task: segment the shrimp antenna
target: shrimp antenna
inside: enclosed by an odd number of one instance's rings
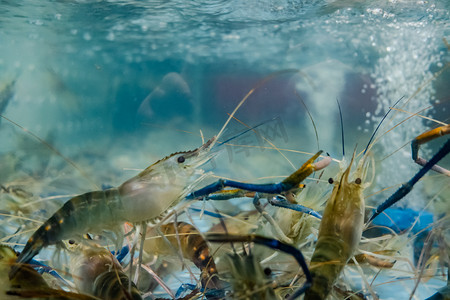
[[[312,116],[307,106],[302,97],[298,94],[297,90],[295,90],[295,94],[300,101],[304,107],[312,123],[314,130],[316,138],[317,148],[318,151],[320,149],[318,133],[316,125]]]
[[[396,101],[392,107],[390,107],[386,114],[383,117],[377,126],[370,139],[363,153],[363,155],[365,155],[370,145],[378,130],[381,125],[387,116],[392,110],[392,108],[396,106],[405,96],[403,96],[398,100]]]
[[[219,220],[220,223],[224,230],[226,236],[227,235],[228,237],[229,233],[228,230],[222,216],[217,208],[213,206],[214,209],[216,213],[220,215]],[[232,241],[231,240],[230,244],[234,254],[237,254],[236,250]]]
[[[274,118],[264,121],[256,125],[245,130],[241,132],[236,135],[233,136],[222,142],[218,141],[216,142],[221,145],[222,145],[227,143],[232,140],[237,138],[250,131],[252,131],[257,128],[263,125],[273,121],[277,119],[276,118],[275,116]]]
[[[264,78],[259,82],[258,82],[256,86],[251,89],[238,104],[233,111],[229,116],[229,117],[217,135],[217,139],[219,138],[225,129],[228,124],[231,120],[239,108],[244,104],[251,94],[253,94],[255,90],[262,86],[268,81],[280,75],[287,73],[296,73],[299,71],[296,69],[286,69],[288,70],[284,70],[277,72],[276,72]],[[211,147],[213,146],[212,144]]]
[[[345,157],[345,147],[344,136],[344,132],[343,117],[340,104],[338,99],[336,97],[336,101],[338,105],[340,119],[341,129],[341,133],[342,149],[343,157]]]
[[[257,134],[258,138],[259,136],[265,141],[269,143],[282,157],[286,159],[291,166],[295,169],[296,169],[295,165],[284,155],[278,147],[265,137],[255,130],[252,130]],[[234,119],[248,128],[250,128],[250,126],[246,124],[237,118],[235,117],[233,117]],[[275,120],[279,117],[274,117],[274,118],[269,121],[271,121]]]

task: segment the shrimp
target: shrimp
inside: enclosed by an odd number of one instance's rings
[[[17,265],[12,268],[10,276],[14,276],[20,264],[27,263],[45,247],[58,243],[62,240],[86,233],[105,229],[116,229],[119,223],[128,222],[136,223],[157,218],[184,198],[189,187],[193,185],[202,178],[203,171],[197,168],[210,160],[215,154],[209,151],[217,138],[214,137],[195,150],[184,152],[178,152],[156,162],[134,177],[128,180],[116,188],[112,188],[102,191],[95,191],[77,196],[69,200],[45,222],[31,236],[17,260]]]
[[[313,279],[313,286],[305,293],[305,299],[324,299],[328,296],[344,267],[353,256],[361,239],[364,225],[365,203],[363,192],[371,183],[365,181],[369,165],[367,159],[369,155],[368,151],[372,141],[379,127],[390,111],[390,109],[385,115],[376,129],[364,151],[363,156],[359,162],[354,173],[350,176],[351,168],[355,159],[355,151],[349,164],[336,181],[330,178],[329,182],[335,186],[327,202],[319,229],[316,246],[311,259],[310,267]],[[382,211],[398,201],[411,191],[415,183],[442,158],[450,151],[450,145],[448,141],[441,150],[428,162],[424,166],[415,176],[398,190],[387,200],[378,207],[369,219],[368,224]],[[343,129],[341,116],[341,126]],[[398,103],[401,99],[394,104]]]
[[[352,257],[361,238],[364,221],[365,205],[363,191],[370,183],[362,183],[365,179],[367,170],[366,156],[359,162],[355,174],[350,178],[350,172],[354,159],[354,154],[350,163],[338,180],[334,182],[334,187],[331,196],[327,203],[320,226],[317,243],[312,257],[310,266],[313,282],[311,288],[306,291],[305,299],[325,299],[331,290],[335,282],[348,260]]]
[[[124,272],[121,266],[115,257],[107,249],[94,245],[86,246],[81,244],[76,246],[71,256],[71,271],[75,284],[79,291],[103,299],[113,300],[126,299],[138,300],[142,299],[139,291],[136,286],[132,283]],[[128,289],[130,283],[131,290]]]
[[[231,280],[231,286],[233,290],[233,299],[281,299],[275,292],[274,288],[278,287],[278,284],[271,279],[271,270],[267,268],[263,269],[256,256],[251,253],[247,254],[244,250],[244,256],[236,253],[226,256],[233,276]],[[259,244],[274,249],[284,252],[293,256],[303,271],[306,281],[303,286],[294,291],[291,295],[286,295],[285,298],[290,300],[295,299],[304,293],[307,288],[311,286],[311,275],[307,267],[305,260],[301,251],[291,245],[279,241],[275,239],[267,238],[257,235],[232,235],[210,233],[206,235],[206,239],[211,242],[243,242]]]
[[[94,300],[95,298],[82,294],[51,288],[43,276],[29,265],[21,265],[14,277],[8,279],[8,271],[15,262],[17,255],[13,249],[4,245],[0,245],[0,279],[2,283],[0,286],[0,299],[17,299],[17,295],[23,298],[44,299],[69,299],[90,300]]]
[[[6,108],[9,103],[14,96],[15,92],[15,87],[17,79],[16,77],[15,79],[11,79],[5,82],[1,82],[0,89],[0,113],[2,113]]]
[[[327,203],[320,226],[317,243],[312,257],[310,266],[313,279],[313,286],[305,293],[305,299],[326,299],[346,263],[351,259],[361,238],[364,223],[365,205],[363,191],[371,184],[365,182],[368,166],[366,162],[368,154],[364,153],[364,157],[360,161],[353,176],[349,176],[355,153],[349,165],[336,182],[331,195]],[[436,163],[450,152],[450,139],[444,145],[411,180],[401,186],[396,192],[377,208],[369,219],[368,224],[384,210],[401,199],[412,190],[414,184],[430,170]]]
[[[75,197],[69,200],[52,216],[37,229],[27,242],[17,261],[18,265],[27,262],[39,253],[41,249],[50,245],[57,244],[62,240],[91,231],[98,231],[106,229],[117,229],[118,225],[124,222],[139,223],[157,219],[183,199],[192,194],[187,192],[193,188],[203,177],[204,171],[198,168],[213,158],[218,153],[211,150],[237,111],[257,88],[277,74],[290,73],[294,70],[285,70],[277,73],[264,79],[258,86],[250,90],[235,108],[217,135],[195,150],[183,152],[176,152],[156,162],[134,177],[128,180],[118,187],[100,191],[89,192]],[[32,133],[33,137],[64,158],[59,152],[37,136]],[[223,144],[263,124],[262,123],[219,144]],[[14,266],[11,271],[11,277],[17,270],[18,266]],[[3,118],[24,129],[23,127],[5,117],[0,115]],[[78,169],[71,161],[64,159],[70,164]]]
[[[423,243],[421,248],[422,250],[418,259],[418,264],[419,274],[414,287],[411,293],[410,300],[418,288],[421,281],[427,281],[437,273],[441,273],[439,277],[445,277],[445,269],[447,269],[447,285],[439,289],[437,293],[428,299],[448,299],[450,296],[450,275],[449,271],[450,261],[450,257],[449,253],[450,245],[448,226],[450,225],[450,219],[448,214],[437,220],[433,225],[432,229],[428,234]],[[441,272],[437,271],[439,270],[438,266],[440,266]]]
[[[165,238],[158,238],[153,228],[148,232],[147,237],[155,236],[155,238],[150,238],[145,241],[144,246],[144,252],[152,254],[171,254],[173,253],[171,249],[178,249],[179,247],[184,258],[189,259],[201,270],[201,282],[203,287],[219,289],[221,284],[217,276],[217,271],[215,263],[212,257],[211,257],[209,248],[205,240],[197,229],[190,224],[183,222],[179,222],[175,223],[171,223],[160,226],[160,229]]]
[[[48,288],[47,284],[40,274],[39,274],[33,269],[29,266],[25,265],[20,268],[20,269],[15,275],[14,277],[10,279],[2,278],[2,282],[9,281],[9,286],[11,287],[21,288],[25,289],[34,288],[40,289],[41,288]],[[0,245],[0,262],[2,270],[1,274],[3,278],[7,272],[5,270],[6,268],[13,264],[17,256],[14,250],[9,247],[4,245]],[[8,286],[7,284],[2,284],[4,287]]]
[[[60,244],[61,240],[78,236],[84,233],[105,230],[117,230],[120,224],[124,222],[141,223],[145,227],[145,222],[157,220],[170,209],[187,196],[189,191],[205,176],[204,171],[198,168],[214,157],[217,152],[211,150],[236,112],[257,88],[278,74],[297,72],[292,70],[285,70],[277,73],[264,79],[259,85],[250,90],[235,108],[217,135],[195,150],[184,152],[178,152],[158,161],[118,187],[114,187],[106,190],[89,192],[75,197],[69,200],[45,222],[40,226],[28,240],[17,260],[17,264],[11,268],[10,276],[13,277],[21,264],[28,262],[44,248],[50,245]],[[28,132],[35,138],[59,155],[83,174],[70,160],[66,159],[53,147],[35,135]],[[0,115],[3,118],[24,130],[21,126],[5,117]],[[258,125],[245,131],[241,134],[255,129]],[[235,136],[219,144],[224,144]],[[121,242],[118,237],[116,247]]]

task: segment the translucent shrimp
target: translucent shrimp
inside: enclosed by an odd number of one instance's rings
[[[327,203],[320,226],[317,244],[311,260],[310,266],[313,279],[313,286],[306,292],[305,299],[325,299],[328,295],[346,263],[352,258],[361,238],[364,222],[365,206],[363,194],[363,190],[371,184],[365,182],[368,165],[366,162],[367,154],[365,154],[359,163],[353,177],[349,176],[352,163],[354,159],[354,155],[348,167],[339,177],[340,179],[336,182],[330,198]],[[441,159],[450,152],[450,141],[447,141],[444,145],[425,165],[411,180],[406,183],[382,204],[376,209],[369,221],[373,220],[382,211],[398,201],[411,191],[415,183]]]
[[[313,279],[313,285],[307,291],[305,295],[305,299],[325,299],[331,290],[335,282],[348,260],[352,257],[361,238],[364,222],[365,204],[363,194],[363,190],[371,183],[363,183],[366,177],[367,169],[366,156],[362,159],[358,165],[354,175],[350,178],[350,172],[354,159],[353,155],[349,165],[339,177],[338,181],[334,182],[334,187],[331,195],[327,203],[320,225],[317,243],[311,261],[310,268]]]
[[[24,249],[17,259],[17,265],[13,266],[9,276],[14,276],[20,264],[27,263],[45,247],[55,244],[60,244],[61,240],[75,237],[87,232],[96,232],[106,230],[116,231],[123,222],[141,223],[145,227],[146,221],[151,221],[159,218],[180,201],[185,198],[187,191],[191,190],[196,183],[203,178],[203,172],[199,167],[211,159],[217,153],[211,150],[236,112],[256,89],[274,76],[270,76],[262,81],[259,85],[248,92],[235,108],[217,135],[196,150],[184,152],[177,152],[155,163],[137,175],[116,188],[112,188],[102,191],[95,191],[74,197],[68,201],[52,216],[34,232],[27,242]],[[59,153],[47,143],[35,135],[30,133],[34,137],[53,151]],[[291,73],[297,71],[287,70],[275,74]],[[26,129],[2,116],[23,130]],[[116,242],[116,246],[120,246],[120,235]],[[66,159],[72,166],[76,167],[72,162]],[[255,129],[254,127],[245,132]]]
[[[91,300],[97,299],[87,295],[51,288],[45,279],[30,265],[21,265],[16,273],[12,278],[8,278],[8,273],[10,268],[15,262],[17,255],[13,249],[4,245],[0,245],[0,299],[18,299],[17,295],[23,298],[44,299],[68,299]]]
[[[13,78],[15,79],[11,79],[4,81],[0,82],[0,113],[2,113],[6,108],[10,101],[14,96],[15,92],[15,87],[17,79],[18,78]]]
[[[144,251],[147,253],[157,255],[170,255],[179,248],[183,257],[192,261],[201,271],[201,282],[203,288],[212,288],[216,289],[220,288],[221,284],[217,276],[217,271],[215,263],[210,253],[210,250],[206,241],[196,228],[190,224],[183,222],[179,222],[175,223],[171,223],[160,226],[159,228],[164,237],[165,238],[160,237],[154,229],[149,230],[147,234],[147,238],[144,244]]]
[[[274,289],[281,286],[277,282],[273,280],[271,275],[272,271],[268,268],[263,269],[257,257],[251,253],[246,254],[245,250],[243,255],[235,253],[225,256],[227,260],[232,276],[230,280],[232,291],[232,299],[281,299],[281,295]],[[227,235],[210,233],[206,235],[207,240],[211,242],[244,242],[257,244],[292,255],[302,270],[306,280],[302,286],[289,295],[285,295],[283,298],[291,300],[295,299],[304,293],[307,288],[311,286],[311,276],[302,253],[295,247],[277,240],[256,235]]]
[[[138,300],[142,299],[139,291],[135,285],[131,283],[128,277],[123,271],[121,266],[115,257],[107,249],[94,245],[77,245],[71,256],[71,271],[75,284],[79,291],[105,300],[126,299]],[[131,289],[129,291],[129,285],[131,285]]]
[[[42,248],[58,243],[62,240],[78,236],[87,232],[96,232],[107,229],[117,229],[118,225],[124,222],[136,223],[157,218],[184,198],[189,187],[195,184],[203,176],[203,171],[198,168],[212,158],[214,153],[209,151],[216,140],[215,136],[194,151],[178,152],[156,162],[134,177],[128,180],[118,187],[102,191],[96,191],[77,196],[69,200],[51,217],[45,223],[41,225],[29,239],[24,249],[18,257],[17,264],[11,271],[11,277],[16,273],[19,264],[26,263],[36,255]]]

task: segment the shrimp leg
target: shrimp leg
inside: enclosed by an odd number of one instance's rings
[[[422,169],[407,182],[405,183],[393,194],[384,202],[378,206],[372,215],[369,219],[367,223],[369,223],[381,213],[386,209],[398,202],[410,192],[415,184],[434,166],[443,158],[450,152],[450,140],[449,138],[442,148],[426,163]]]
[[[289,209],[307,214],[317,218],[320,219],[323,217],[317,212],[312,209],[302,205],[288,202],[285,198],[279,195],[276,196],[269,199],[268,200],[268,201],[271,205]]]
[[[428,131],[418,136],[411,142],[412,158],[418,165],[424,166],[427,162],[426,160],[418,156],[418,152],[421,144],[427,143],[427,142],[444,135],[450,134],[450,124],[442,126]],[[432,168],[435,171],[443,174],[450,177],[450,171],[437,165],[432,166]]]

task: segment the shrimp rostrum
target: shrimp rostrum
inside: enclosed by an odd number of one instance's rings
[[[175,153],[156,162],[134,177],[128,180],[119,186],[102,191],[89,192],[75,197],[69,200],[33,233],[27,242],[9,276],[14,276],[18,269],[20,264],[27,263],[39,253],[41,249],[50,245],[59,244],[62,240],[76,237],[88,232],[98,232],[106,229],[115,230],[121,223],[126,222],[136,223],[151,220],[159,217],[185,197],[189,188],[202,178],[203,172],[199,167],[208,161],[215,155],[210,151],[216,140],[216,136],[198,148],[191,151]]]

